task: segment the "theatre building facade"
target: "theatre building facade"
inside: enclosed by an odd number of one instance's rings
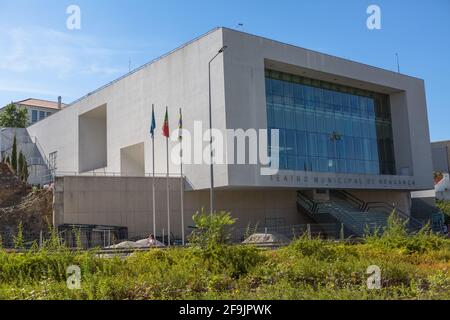
[[[166,105],[168,106],[170,130],[177,128],[179,108],[183,109],[183,128],[193,133],[196,121],[209,128],[209,80],[208,63],[220,48],[227,47],[211,64],[212,127],[219,130],[279,130],[279,171],[270,175],[262,174],[263,164],[214,164],[216,210],[229,210],[238,220],[238,226],[254,225],[282,227],[311,224],[344,224],[347,233],[361,235],[365,227],[385,224],[388,214],[395,208],[401,217],[408,218],[411,210],[411,191],[433,189],[432,165],[424,81],[420,79],[225,28],[217,28],[127,75],[83,97],[52,116],[28,128],[29,135],[37,137],[46,153],[57,153],[56,188],[55,224],[101,225],[126,228],[132,233],[144,233],[152,229],[152,143],[149,133],[152,103],[155,107],[157,122],[155,138],[155,164],[157,192],[157,229],[161,230],[167,225],[165,196],[166,150],[166,140],[160,133]],[[209,207],[210,167],[207,163],[184,164],[182,180],[179,176],[180,166],[170,160],[170,210],[173,236],[179,237],[181,230],[181,211],[185,215],[185,232],[192,225],[191,216],[196,210]],[[273,141],[269,139],[268,151],[274,153]],[[169,141],[169,148],[174,147],[178,141]],[[181,210],[181,192],[184,196],[183,210]]]

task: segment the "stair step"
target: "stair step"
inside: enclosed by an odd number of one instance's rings
[[[383,227],[387,225],[388,215],[383,212],[362,212],[352,204],[340,199],[317,203],[317,212],[315,213],[309,212],[308,206],[299,197],[298,203],[304,210],[308,212],[311,217],[320,223],[327,219],[331,220],[332,219],[342,224],[356,236],[363,236],[368,227],[371,229]]]

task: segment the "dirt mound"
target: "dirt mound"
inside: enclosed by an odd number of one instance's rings
[[[31,187],[21,181],[17,178],[6,164],[0,163],[0,233],[5,236],[17,233],[17,228],[20,222],[22,222],[24,232],[24,236],[29,235],[36,235],[41,231],[48,231],[48,223],[52,224],[53,206],[53,191],[50,189],[32,191]]]
[[[3,208],[11,206],[19,202],[25,196],[26,196],[30,189],[26,184],[21,181],[14,175],[9,166],[3,163],[0,163],[0,208]]]
[[[290,242],[288,238],[282,235],[278,234],[266,234],[260,233],[262,234],[254,234],[247,238],[243,243],[248,244],[277,244],[288,243]]]

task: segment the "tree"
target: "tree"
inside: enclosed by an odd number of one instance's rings
[[[13,103],[8,104],[0,113],[0,127],[21,128],[25,128],[27,125],[29,120],[28,117],[28,111],[24,108],[19,108]]]
[[[12,149],[11,160],[11,167],[16,175],[17,173],[17,141],[16,136],[14,136]]]
[[[19,178],[19,179],[23,181],[23,172],[24,160],[24,156],[22,152],[20,151],[19,153],[17,166],[17,170],[16,174]]]
[[[24,158],[22,171],[22,175],[23,179],[22,177],[23,182],[25,182],[26,183],[28,179],[29,175],[28,169],[28,165],[27,161],[24,156]]]
[[[231,236],[230,227],[235,224],[236,220],[232,218],[230,213],[224,211],[212,214],[206,213],[203,208],[201,213],[196,213],[193,217],[195,228],[190,237],[190,243],[195,246],[205,249],[206,248],[210,249],[216,246],[226,244],[230,240]]]

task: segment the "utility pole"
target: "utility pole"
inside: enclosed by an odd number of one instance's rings
[[[208,68],[209,100],[209,117],[210,139],[210,214],[212,215],[214,211],[214,180],[213,149],[212,144],[213,140],[212,131],[212,101],[211,78],[211,64],[215,58],[224,52],[228,48],[225,46],[220,49],[208,63]]]
[[[397,65],[397,72],[400,73],[400,66],[399,55],[400,54],[396,53]]]

